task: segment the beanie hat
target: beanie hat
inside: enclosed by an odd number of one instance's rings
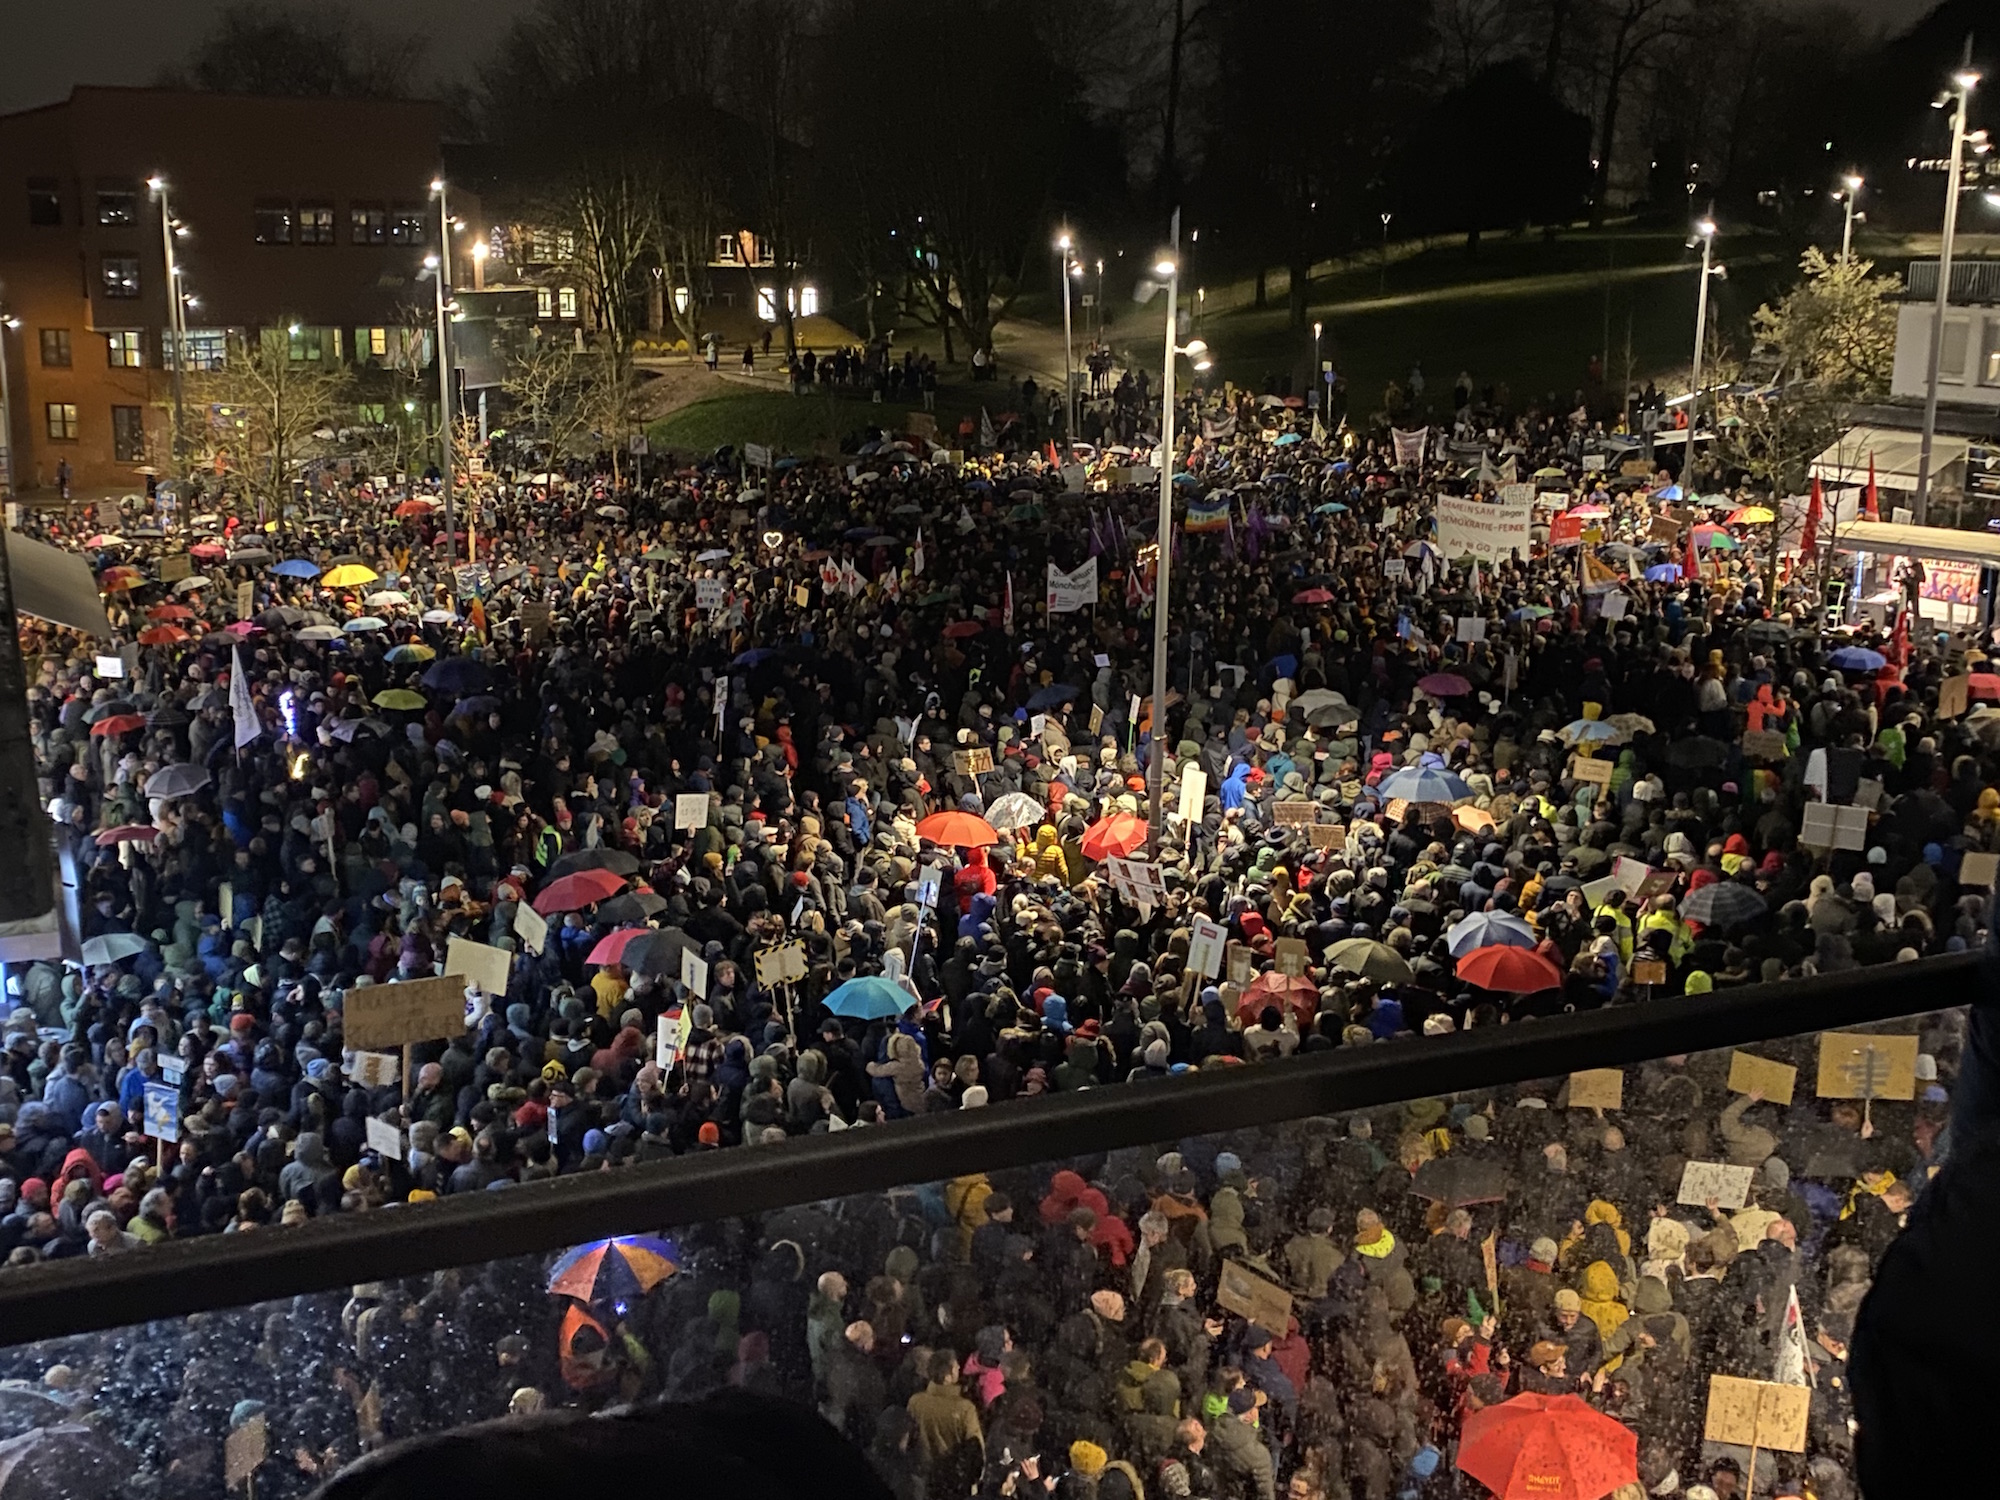
[[[714,1121],[703,1122],[698,1131],[698,1140],[700,1144],[712,1146],[720,1145],[720,1135],[719,1128]]]
[[[1094,1477],[1102,1472],[1108,1463],[1108,1455],[1105,1449],[1086,1440],[1079,1440],[1071,1444],[1069,1451],[1070,1465],[1076,1470],[1089,1477]]]
[[[1553,1266],[1559,1255],[1558,1247],[1553,1238],[1545,1236],[1535,1239],[1530,1248],[1530,1258],[1544,1266]]]
[[[1572,1289],[1564,1288],[1554,1293],[1553,1304],[1556,1311],[1563,1312],[1577,1313],[1581,1311],[1581,1299],[1579,1294]]]

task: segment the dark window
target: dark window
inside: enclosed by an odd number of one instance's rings
[[[97,221],[99,225],[113,226],[125,226],[138,224],[137,194],[134,190],[100,188],[97,192]]]
[[[292,204],[281,202],[268,201],[257,204],[253,211],[254,223],[254,241],[259,244],[282,245],[291,243],[294,213]]]
[[[28,193],[29,223],[38,226],[59,226],[62,221],[60,180],[50,177],[28,178],[27,189]]]
[[[427,226],[427,213],[421,205],[398,204],[391,208],[389,222],[389,239],[392,244],[419,245],[425,242]]]
[[[143,335],[140,330],[119,330],[106,333],[109,366],[113,368],[127,368],[138,369],[144,367],[144,354]]]
[[[107,298],[122,299],[137,298],[140,294],[140,277],[139,260],[136,256],[104,255],[101,260],[103,293]]]
[[[298,213],[298,242],[302,245],[331,245],[335,243],[335,217],[332,205],[324,203],[305,203],[300,205]]]
[[[78,437],[78,410],[76,404],[51,402],[46,404],[46,422],[48,438],[53,441],[75,441]]]
[[[115,460],[122,463],[140,463],[146,457],[146,439],[142,407],[137,406],[113,406],[111,410],[114,454]]]
[[[382,204],[357,202],[350,205],[350,243],[358,245],[379,245],[387,242],[387,212]]]
[[[40,329],[40,342],[41,364],[44,368],[71,368],[72,356],[70,331],[66,329],[46,329]]]

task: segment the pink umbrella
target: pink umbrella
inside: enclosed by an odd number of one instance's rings
[[[243,637],[259,632],[263,628],[252,621],[237,621],[223,627],[224,631]]]
[[[587,956],[586,963],[596,965],[612,965],[622,963],[624,951],[632,942],[654,930],[649,927],[637,926],[616,930],[599,940]]]
[[[1463,677],[1450,673],[1434,673],[1422,678],[1417,685],[1423,691],[1433,697],[1447,697],[1463,695],[1471,691],[1471,684]]]

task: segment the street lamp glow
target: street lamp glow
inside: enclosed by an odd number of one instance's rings
[[[1313,325],[1314,336],[1316,340],[1321,336],[1323,325],[1321,321],[1316,320]]]
[[[22,327],[22,320],[16,316],[9,316],[4,319],[4,327],[10,331],[16,331]]]
[[[1981,80],[1982,75],[1976,69],[1964,68],[1952,74],[1952,80],[1955,86],[1964,90],[1969,90],[1977,86]]]
[[[1202,339],[1196,338],[1183,347],[1181,351],[1190,356],[1199,356],[1206,353],[1208,347]]]
[[[443,192],[445,187],[444,181],[440,176],[432,180],[430,184],[430,191],[435,194]]]
[[[1072,244],[1071,236],[1065,232],[1059,236],[1056,242],[1057,248],[1066,252],[1071,248]]]
[[[300,325],[295,323],[288,326],[288,335],[295,337],[299,336],[302,330]]]
[[[1192,367],[1196,372],[1204,372],[1208,370],[1212,367],[1212,361],[1203,358],[1195,360]]]
[[[1176,263],[1171,259],[1163,258],[1156,262],[1153,268],[1155,274],[1166,277],[1171,277],[1175,275],[1177,270]]]
[[[1704,237],[1712,237],[1717,231],[1717,225],[1712,219],[1704,217],[1695,224],[1696,233]]]
[[[473,260],[482,261],[490,256],[490,248],[485,240],[475,242],[470,251]]]
[[[162,192],[168,185],[163,175],[156,173],[147,179],[146,184],[150,191],[156,194]]]
[[[432,254],[424,257],[423,265],[426,269],[435,270],[439,267],[440,261],[438,255]]]
[[[1864,179],[1859,173],[1849,173],[1843,177],[1843,183],[1850,193],[1859,191],[1864,183]]]

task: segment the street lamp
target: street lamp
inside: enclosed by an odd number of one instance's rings
[[[1695,233],[1702,243],[1702,259],[1685,450],[1681,478],[1681,487],[1684,504],[1692,493],[1692,473],[1695,437],[1698,421],[1710,277],[1721,269],[1712,265],[1712,252],[1717,226],[1712,217],[1704,217],[1695,224]]]
[[[159,201],[169,334],[173,342],[173,356],[170,368],[174,406],[171,448],[172,466],[178,480],[184,449],[185,424],[183,380],[186,346],[185,306],[175,248],[176,235],[185,234],[185,227],[177,224],[172,213],[168,183],[163,174],[155,173],[146,180],[149,191]]]
[[[18,331],[23,325],[19,317],[9,314],[0,318],[0,440],[5,446],[4,469],[0,469],[0,481],[4,481],[6,499],[14,499],[16,466],[12,420],[11,396],[9,384],[9,364],[5,333]],[[0,554],[0,560],[4,560],[4,554]]]
[[[1062,262],[1060,277],[1062,292],[1065,338],[1065,462],[1073,452],[1077,426],[1076,401],[1076,379],[1073,349],[1070,286],[1072,266],[1071,258],[1072,238],[1065,232],[1058,236],[1056,243]]]
[[[1952,147],[1947,179],[1938,278],[1930,331],[1926,392],[1916,487],[1913,503],[1913,521],[1919,525],[1926,525],[1940,377],[1943,326],[1949,295],[1951,268],[1966,132],[1969,94],[1980,80],[1980,74],[1970,66],[1971,41],[1968,37],[1962,67],[1951,77],[1956,96],[1952,130]],[[1937,107],[1944,107],[1952,101],[1948,93],[1937,101]]]
[[[1316,411],[1319,407],[1320,361],[1321,338],[1323,326],[1321,321],[1315,320],[1312,326],[1313,332],[1313,351],[1312,366],[1308,376],[1308,403],[1310,408]]]
[[[1864,183],[1863,177],[1857,172],[1851,172],[1842,179],[1845,190],[1845,217],[1841,256],[1841,261],[1845,263],[1850,260],[1853,229],[1856,217],[1855,206],[1858,194]]]
[[[1386,292],[1386,267],[1387,263],[1389,228],[1394,212],[1384,211],[1379,214],[1382,230],[1382,244],[1381,263],[1378,284],[1378,295]]]
[[[455,533],[452,446],[454,420],[448,350],[448,317],[447,313],[451,222],[446,181],[440,176],[431,180],[431,191],[438,201],[439,247],[435,257],[426,257],[425,265],[433,271],[437,345],[436,352],[441,426],[440,465],[444,510],[445,560],[448,573],[455,564]]]

